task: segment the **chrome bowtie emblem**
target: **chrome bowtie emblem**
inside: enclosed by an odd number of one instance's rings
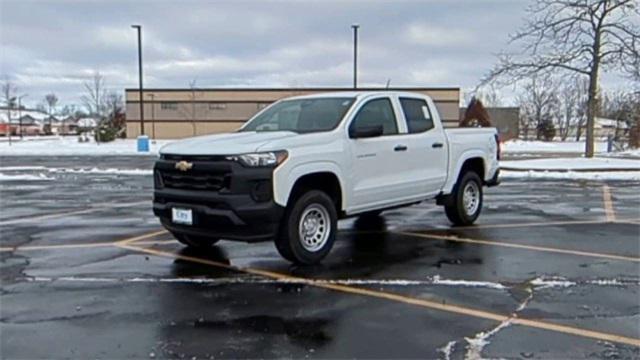
[[[187,171],[193,168],[193,163],[185,161],[180,161],[175,164],[175,169],[177,169],[181,171]]]

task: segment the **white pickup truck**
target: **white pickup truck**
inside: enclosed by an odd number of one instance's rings
[[[162,148],[154,169],[154,212],[169,231],[180,241],[192,247],[206,247],[221,239],[251,242],[272,239],[281,255],[292,262],[307,264],[317,263],[327,255],[334,243],[339,218],[378,213],[386,209],[414,204],[435,198],[453,224],[471,225],[481,213],[483,186],[498,185],[499,142],[495,128],[474,128],[444,129],[436,107],[428,96],[406,92],[381,91],[377,92],[340,92],[290,98],[279,101],[260,111],[236,132],[197,137],[169,144]]]

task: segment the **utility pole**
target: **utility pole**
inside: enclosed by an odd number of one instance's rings
[[[356,23],[351,26],[353,30],[353,88],[357,90],[357,67],[358,47],[358,30],[360,26],[360,25]]]
[[[143,135],[145,134],[144,119],[144,110],[143,87],[143,78],[142,55],[142,44],[141,29],[141,25],[132,25],[132,28],[135,28],[137,30],[138,44],[138,54],[139,76],[139,93],[140,115],[140,124],[141,130],[140,134]]]

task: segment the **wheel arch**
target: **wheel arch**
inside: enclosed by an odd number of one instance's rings
[[[485,160],[484,155],[481,151],[470,151],[463,154],[458,160],[454,169],[455,170],[448,180],[443,192],[446,194],[451,193],[458,181],[465,172],[469,170],[475,171],[481,179],[484,185],[487,169],[487,164]]]
[[[287,186],[282,186],[274,185],[274,199],[280,205],[286,207],[291,198],[298,196],[303,189],[315,189],[323,191],[329,195],[336,205],[336,209],[339,213],[344,210],[345,198],[344,185],[341,180],[340,172],[334,164],[329,163],[322,164],[310,164],[297,167],[288,172],[288,176],[285,182]]]

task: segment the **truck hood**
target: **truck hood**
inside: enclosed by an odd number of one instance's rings
[[[240,132],[210,135],[191,138],[178,141],[168,144],[160,149],[160,154],[191,155],[224,155],[249,153],[258,151],[261,146],[273,141],[295,136],[298,134],[288,131],[248,132]]]

